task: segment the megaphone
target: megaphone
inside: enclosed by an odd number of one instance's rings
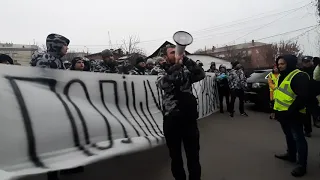
[[[183,31],[180,31],[176,32],[173,36],[173,40],[175,41],[176,45],[176,55],[183,55],[185,50],[186,46],[190,45],[193,41],[193,38],[191,34],[187,32]]]

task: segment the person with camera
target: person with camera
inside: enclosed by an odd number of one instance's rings
[[[157,82],[157,86],[164,91],[163,102],[163,116],[164,114],[163,128],[164,134],[171,159],[171,168],[173,176],[177,180],[186,180],[186,176],[183,163],[181,144],[183,143],[186,155],[189,174],[189,180],[201,180],[201,168],[199,160],[199,152],[200,148],[199,139],[199,131],[197,123],[198,116],[197,101],[192,92],[192,84],[205,78],[205,73],[201,67],[197,65],[194,61],[183,55],[175,55],[175,46],[168,46],[163,49],[163,57],[167,63],[165,67],[166,72],[162,75],[158,76]]]

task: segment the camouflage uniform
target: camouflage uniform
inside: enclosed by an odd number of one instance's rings
[[[133,68],[133,69],[129,71],[129,74],[132,75],[148,75],[146,71],[147,70],[142,71],[140,70],[136,67]]]
[[[146,69],[145,71],[145,75],[151,75],[151,70],[150,69]]]
[[[246,78],[244,73],[243,70],[239,69],[239,70],[232,69],[229,73],[229,79],[228,77],[229,85],[230,89],[245,89],[247,86]]]
[[[119,73],[119,70],[117,66],[112,67],[114,68],[111,67],[103,61],[99,62],[97,62],[93,69],[94,72],[109,73]]]
[[[166,73],[164,69],[159,65],[157,65],[151,70],[150,75],[164,75]]]
[[[230,109],[229,109],[231,118],[232,117],[234,117],[234,106],[236,98],[237,96],[239,99],[239,110],[241,115],[244,116],[249,116],[245,113],[244,108],[244,91],[247,87],[247,84],[245,75],[242,69],[232,69],[229,73],[229,77],[228,77],[231,96]]]
[[[186,57],[184,57],[183,61],[183,65],[176,64],[170,67],[166,73],[162,74],[163,70],[159,76],[157,82],[158,87],[160,87],[164,92],[163,102],[164,110],[164,116],[169,115],[172,113],[179,112],[181,109],[178,108],[178,104],[181,104],[177,101],[180,99],[176,96],[181,96],[177,94],[182,94],[182,96],[193,97],[192,88],[192,84],[203,79],[205,77],[205,73],[201,67],[196,65],[194,61]],[[179,100],[183,101],[186,100],[182,98]]]
[[[61,53],[61,48],[64,46],[68,46],[70,42],[66,37],[56,34],[50,34],[49,36],[48,34],[46,41],[47,51],[42,53],[36,54],[33,55],[30,64],[32,66],[55,69],[66,69],[62,60],[60,59],[64,56]]]
[[[199,151],[200,147],[199,140],[199,131],[197,123],[198,114],[197,107],[197,102],[192,92],[192,84],[203,79],[205,77],[205,73],[202,68],[198,66],[195,62],[185,57],[183,59],[183,65],[179,64],[176,64],[168,68],[168,69],[164,75],[159,75],[156,85],[164,91],[163,100],[163,111],[164,117],[163,126],[163,130],[170,156],[172,161],[171,166],[172,173],[175,179],[187,179],[181,159],[182,159],[181,144],[184,144],[186,154],[188,154],[187,158],[189,174],[189,179],[194,179],[196,180],[201,179],[201,166],[199,160]]]

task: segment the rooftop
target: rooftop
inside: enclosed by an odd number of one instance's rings
[[[34,45],[27,45],[21,44],[5,43],[0,43],[0,49],[32,49],[37,50],[38,48],[38,46]]]
[[[157,56],[160,56],[160,52],[162,48],[166,47],[168,45],[174,45],[174,44],[168,41],[166,41],[159,47],[158,48],[158,49],[149,56],[146,58],[153,58]],[[185,51],[186,55],[187,55],[191,54],[187,51]]]
[[[217,48],[214,49],[213,53],[225,52],[226,51],[229,49],[237,50],[244,49],[248,49],[253,47],[257,47],[261,46],[268,45],[268,44],[260,42],[255,42],[253,41],[249,43],[245,43],[229,46],[228,46]]]

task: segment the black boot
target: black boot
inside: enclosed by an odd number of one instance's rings
[[[305,137],[309,137],[310,138],[312,136],[310,132],[306,132],[305,135]]]
[[[294,163],[296,162],[296,158],[291,156],[287,153],[285,154],[276,154],[275,157],[282,160],[287,161]]]
[[[300,166],[297,167],[291,172],[292,176],[297,177],[301,177],[305,175],[306,173],[306,167]]]

